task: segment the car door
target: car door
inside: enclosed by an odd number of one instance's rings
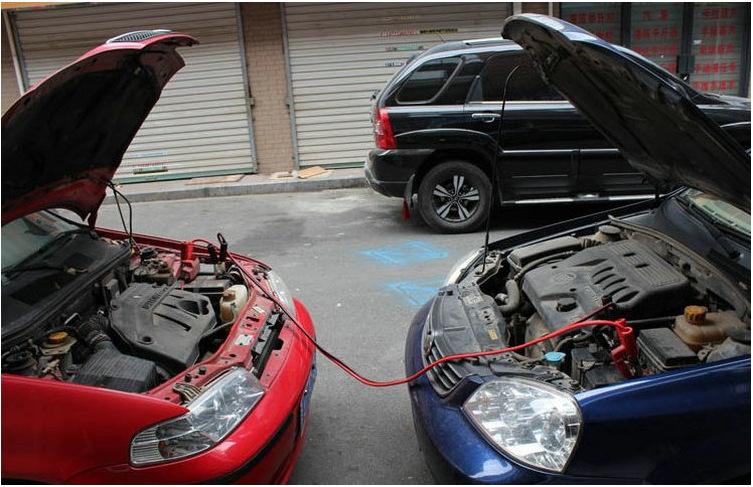
[[[504,152],[499,168],[502,201],[549,200],[596,197],[634,192],[642,186],[643,175],[633,169],[593,126],[584,119],[576,109],[555,90],[544,82],[528,57],[518,49],[491,56],[471,88],[465,109],[468,122],[473,129],[484,132],[496,139],[505,81],[512,69],[520,65],[509,82],[502,135],[499,141]]]
[[[408,132],[414,132],[438,129],[463,127],[465,120],[464,108],[463,104],[470,85],[483,66],[483,62],[475,55],[455,55],[434,58],[424,62],[414,69],[393,95],[386,101],[394,133],[398,135]]]

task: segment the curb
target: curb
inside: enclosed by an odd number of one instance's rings
[[[177,189],[142,191],[130,193],[126,191],[122,191],[130,202],[147,202],[232,196],[260,194],[318,191],[322,190],[366,187],[367,183],[364,176],[353,176],[328,179],[310,180],[270,181],[258,182],[251,184],[203,186]],[[110,194],[104,199],[103,204],[115,204],[114,197]]]

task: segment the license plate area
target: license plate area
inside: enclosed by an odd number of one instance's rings
[[[299,415],[298,434],[299,436],[303,434],[306,419],[310,404],[310,402],[317,374],[317,369],[315,359],[314,361],[299,405]]]

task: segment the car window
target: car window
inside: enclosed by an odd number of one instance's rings
[[[484,60],[476,55],[463,56],[463,63],[458,73],[453,76],[448,85],[434,103],[445,105],[464,105],[470,88],[473,82],[484,66]]]
[[[507,101],[548,101],[564,99],[554,88],[545,83],[529,57],[523,54],[517,54],[503,53],[490,58],[481,73],[479,80],[475,83],[469,99],[470,102],[498,102],[502,100],[505,82],[510,72],[515,66],[520,65],[520,67],[511,79],[508,88]]]
[[[425,63],[415,70],[402,85],[396,96],[396,101],[402,104],[426,102],[435,97],[441,90],[458,67],[460,63],[460,57],[449,57],[451,58],[436,59]]]

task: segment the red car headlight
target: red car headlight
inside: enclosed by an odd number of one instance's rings
[[[222,440],[248,415],[264,394],[264,390],[256,377],[244,368],[233,368],[209,385],[199,396],[187,405],[189,412],[184,415],[152,426],[138,433],[131,442],[130,458],[132,465],[141,466],[183,458],[207,450]]]

